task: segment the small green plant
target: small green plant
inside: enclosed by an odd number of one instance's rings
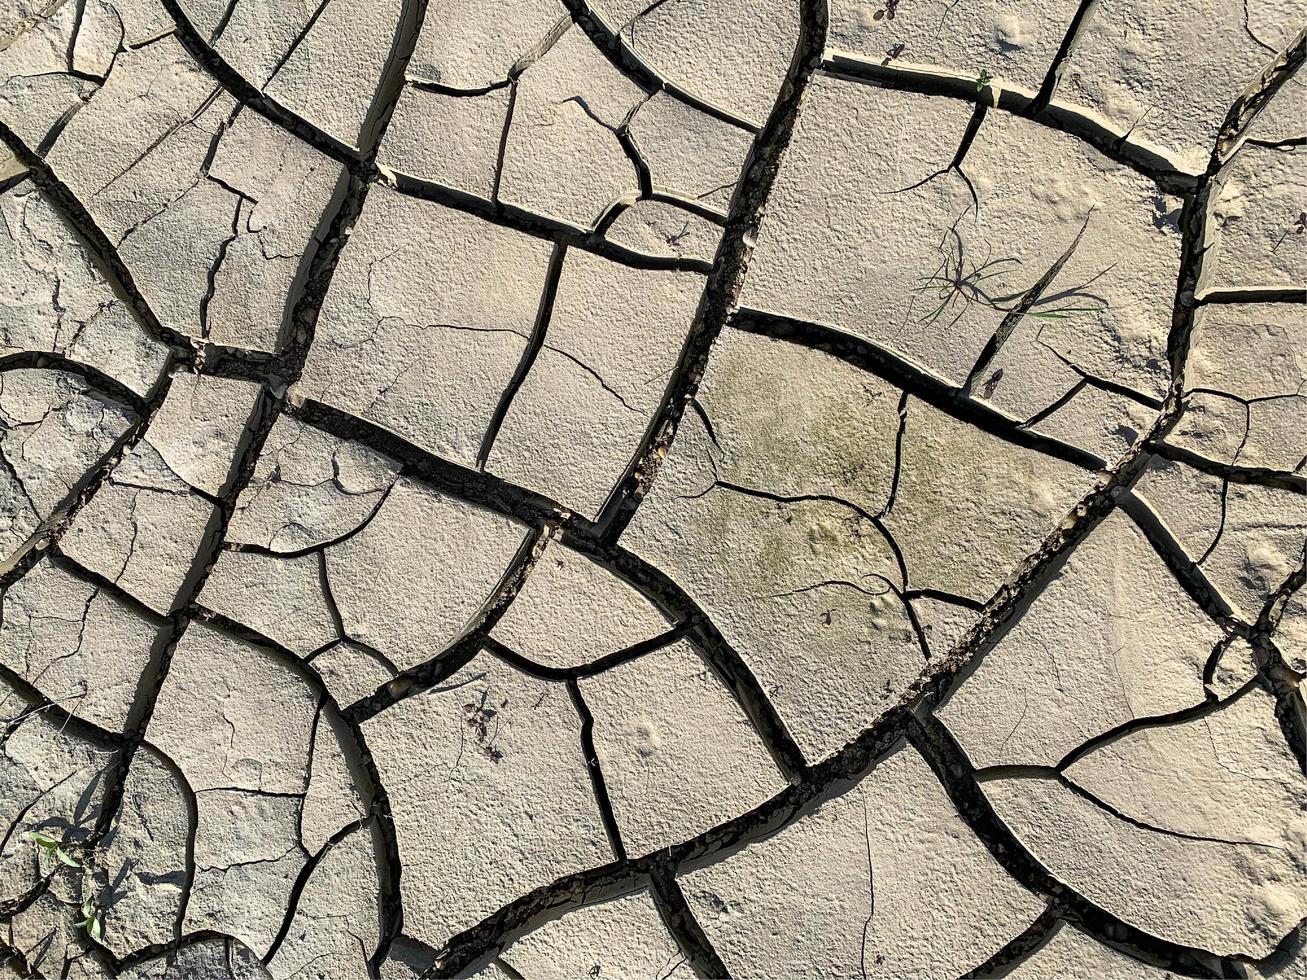
[[[64,850],[62,843],[49,835],[39,831],[30,831],[26,836],[36,844],[43,863],[47,861],[56,861],[72,868],[81,868],[81,863],[70,855]]]
[[[100,914],[96,908],[92,899],[88,897],[82,902],[81,910],[84,919],[76,924],[78,928],[83,928],[91,939],[98,942],[102,940],[104,934],[103,921]]]
[[[1021,316],[1039,319],[1062,320],[1083,314],[1102,313],[1108,306],[1103,300],[1090,305],[1079,305],[1064,301],[1080,298],[1099,299],[1086,291],[1087,287],[1110,271],[1110,266],[1084,282],[1046,298],[1042,297],[1022,310],[1022,303],[1032,287],[1015,287],[1003,284],[1016,276],[1024,264],[1016,257],[992,258],[992,249],[987,249],[983,261],[978,262],[970,256],[961,235],[952,227],[938,245],[941,262],[931,275],[919,277],[910,311],[919,298],[935,305],[916,322],[931,324],[950,316],[949,327],[956,325],[971,307],[985,307],[1006,315],[1020,311]],[[993,288],[988,281],[999,279]]]
[[[976,80],[976,91],[978,95],[993,81],[993,77],[987,68],[982,68]]]

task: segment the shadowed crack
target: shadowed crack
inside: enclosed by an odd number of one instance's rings
[[[1062,922],[1050,905],[1025,929],[980,965],[963,975],[962,980],[984,980],[988,978],[1005,976],[1017,965],[1023,962],[1048,943],[1062,926]]]
[[[594,45],[612,64],[616,69],[648,95],[662,91],[678,101],[713,118],[750,133],[759,132],[757,125],[731,113],[725,109],[699,98],[661,77],[633,51],[620,32],[615,30],[583,0],[562,0],[577,27],[584,32]]]
[[[763,805],[692,840],[645,857],[616,863],[565,877],[511,902],[476,926],[453,938],[440,954],[429,976],[456,976],[484,962],[536,922],[573,905],[594,902],[644,886],[659,869],[690,870],[791,823],[823,798],[847,787],[906,735],[931,765],[958,810],[1002,866],[1028,888],[1046,897],[1058,918],[1071,922],[1098,939],[1144,962],[1196,976],[1231,976],[1235,963],[1149,934],[1077,895],[1056,879],[1019,844],[979,791],[970,766],[951,736],[931,716],[917,717],[910,706],[931,704],[947,691],[960,670],[980,656],[1060,568],[1070,550],[1115,509],[1119,498],[1136,480],[1149,458],[1139,443],[1098,480],[1090,492],[985,605],[978,621],[874,724],[834,756],[803,771],[795,783]],[[1210,178],[1187,198],[1182,218],[1182,259],[1168,350],[1174,381],[1147,438],[1163,438],[1178,416],[1195,305],[1193,284],[1199,277],[1206,238],[1206,200]],[[1264,637],[1273,618],[1269,603],[1257,633]]]
[[[1026,110],[1029,116],[1036,117],[1048,108],[1060,83],[1062,75],[1072,54],[1076,42],[1080,34],[1090,22],[1099,0],[1081,0],[1077,8],[1040,86],[1038,91]]]
[[[619,546],[607,544],[595,524],[541,495],[517,486],[496,476],[458,466],[440,458],[375,425],[318,402],[306,399],[303,404],[286,409],[291,416],[336,436],[359,442],[403,463],[403,474],[421,479],[440,492],[508,516],[534,528],[558,527],[562,543],[588,556],[651,599],[672,621],[689,623],[691,637],[735,698],[781,769],[788,776],[804,766],[803,756],[753,673],[691,597],[666,575]],[[371,701],[351,707],[370,716],[401,699],[438,683],[474,657],[486,627],[402,679],[398,677],[389,691],[378,692]],[[496,610],[496,621],[507,606]]]
[[[1104,469],[1105,461],[1093,454],[1067,443],[1029,430],[1025,423],[1003,414],[984,401],[971,398],[967,392],[886,349],[832,327],[766,312],[746,308],[738,311],[728,323],[731,328],[768,337],[826,353],[873,375],[959,420],[1008,442],[1090,470]]]
[[[1087,900],[1062,883],[1028,852],[1008,827],[1002,822],[980,789],[971,766],[954,738],[935,717],[912,715],[906,726],[906,734],[913,747],[925,758],[957,810],[999,864],[1029,890],[1047,901],[1062,919],[1082,925],[1091,935],[1150,965],[1196,977],[1229,977],[1232,964],[1207,952],[1154,937]]]
[[[545,546],[549,535],[545,530],[533,529],[526,537],[502,578],[485,604],[461,636],[448,648],[427,661],[402,671],[375,691],[346,708],[343,714],[351,724],[359,725],[408,697],[419,694],[441,683],[468,664],[480,651],[487,636],[507,610],[522,587]]]
[[[697,977],[714,978],[728,978],[730,973],[712,945],[702,927],[694,916],[676,879],[672,874],[662,870],[652,873],[650,880],[650,893],[663,924],[679,948],[686,962]]]
[[[663,649],[688,636],[693,628],[688,624],[680,624],[658,635],[613,652],[588,663],[568,668],[559,668],[538,664],[490,636],[484,639],[482,647],[486,652],[528,675],[550,681],[570,681],[594,676]]]
[[[500,429],[513,401],[534,364],[544,343],[553,310],[566,252],[566,245],[557,245],[552,251],[546,273],[545,282],[532,331],[513,375],[503,392],[484,434],[477,456],[478,469],[484,468]]]
[[[983,349],[963,385],[962,390],[967,397],[971,397],[973,389],[990,366],[1020,322],[1033,311],[1045,292],[1077,249],[1093,215],[1092,209],[1074,239],[1043,275],[1025,291],[1005,315],[998,328]]]
[[[192,605],[207,580],[238,497],[251,478],[257,458],[283,403],[265,387],[236,455],[233,471],[237,474],[223,496],[210,534],[196,556],[177,603],[152,647],[149,663],[129,712],[125,746],[106,776],[101,813],[87,845],[92,848],[110,832],[122,801],[128,771],[144,737],[177,646],[194,617]],[[303,292],[289,300],[297,332],[285,358],[290,379],[297,378],[313,336],[313,329],[345,239],[344,230],[352,225],[362,207],[369,186],[347,174],[341,179],[348,189],[331,204],[338,209],[330,224],[336,233],[317,250]],[[365,160],[371,160],[385,131],[402,87],[403,69],[412,52],[425,12],[425,0],[409,0],[403,7],[390,54],[364,121],[361,140]],[[375,970],[402,924],[402,916],[391,915],[392,921],[383,932],[383,944],[373,957]],[[113,250],[106,240],[88,242],[98,257]],[[150,401],[160,403],[168,387],[164,381]],[[137,437],[145,430],[143,422],[135,433]],[[398,880],[397,851],[394,876]]]
[[[1300,493],[1307,493],[1307,475],[1299,473],[1211,460],[1185,447],[1154,439],[1147,443],[1148,451],[1162,458],[1177,462],[1228,482],[1264,486],[1270,488]]]
[[[610,847],[616,859],[622,861],[627,859],[627,853],[603,775],[593,737],[594,719],[574,678],[566,681],[567,692],[581,722],[579,735],[582,753],[593,794]]]
[[[745,280],[765,208],[809,86],[824,50],[828,25],[828,10],[821,0],[801,0],[799,35],[784,82],[766,124],[755,136],[731,204],[719,247],[687,338],[660,405],[616,492],[610,497],[598,522],[608,540],[615,540],[630,522],[636,508],[656,477],[660,461],[674,437],[679,421],[702,379],[713,344],[733,313]]]
[[[831,76],[924,95],[944,96],[974,103],[986,99],[991,108],[1019,115],[1082,140],[1107,157],[1151,179],[1169,193],[1181,194],[1194,190],[1199,176],[1184,171],[1158,151],[1128,141],[1125,133],[1115,131],[1104,121],[1092,114],[1074,107],[1054,102],[1035,110],[1037,96],[1005,82],[997,93],[990,86],[978,91],[975,77],[941,69],[885,63],[845,52],[833,51],[823,61],[822,70]]]
[[[339,711],[316,672],[264,635],[196,604],[240,494],[248,483],[268,432],[280,413],[396,458],[405,474],[459,499],[515,519],[530,529],[526,540],[469,630],[454,644],[341,712],[365,777],[369,813],[335,833],[300,871],[266,963],[285,942],[307,881],[331,848],[352,833],[376,829],[381,841],[381,942],[367,958],[375,976],[403,928],[398,844],[388,802],[359,725],[406,697],[432,689],[484,651],[529,675],[565,684],[580,719],[580,746],[615,860],[534,888],[448,941],[427,975],[453,977],[489,962],[514,939],[566,910],[647,889],[689,967],[702,976],[725,976],[727,969],[691,912],[675,878],[777,832],[849,789],[905,738],[926,759],[958,812],[1006,872],[1048,904],[1033,924],[968,975],[1000,973],[1025,959],[1059,929],[1072,927],[1144,963],[1194,976],[1241,975],[1248,958],[1224,957],[1162,939],[1111,914],[1055,878],[996,816],[976,772],[950,733],[929,712],[1027,610],[1077,546],[1117,507],[1134,520],[1184,590],[1226,633],[1208,661],[1208,677],[1232,637],[1248,640],[1258,675],[1229,697],[1131,721],[1093,737],[1051,767],[1003,773],[1053,778],[1116,818],[1171,836],[1212,841],[1141,823],[1071,783],[1062,771],[1091,752],[1139,730],[1201,718],[1259,685],[1274,695],[1280,727],[1301,764],[1307,755],[1301,675],[1275,645],[1276,630],[1290,597],[1307,581],[1307,558],[1274,590],[1254,623],[1244,623],[1132,487],[1153,455],[1177,460],[1225,480],[1304,492],[1302,475],[1208,460],[1164,441],[1180,415],[1194,314],[1205,303],[1301,300],[1298,292],[1201,290],[1215,184],[1259,111],[1305,58],[1302,32],[1230,109],[1205,173],[1184,173],[1159,154],[1138,147],[1088,114],[1055,103],[1056,87],[1095,1],[1081,3],[1037,94],[976,85],[972,78],[831,54],[824,62],[826,4],[804,0],[799,41],[775,107],[760,130],[668,86],[583,1],[564,0],[572,19],[628,78],[756,134],[712,263],[647,256],[609,243],[603,236],[621,210],[615,204],[590,231],[571,225],[379,167],[374,156],[405,83],[404,70],[427,11],[423,0],[406,1],[357,146],[348,146],[269,98],[231,68],[191,26],[177,0],[164,0],[183,44],[238,101],[346,167],[286,306],[284,351],[268,359],[162,332],[108,240],[45,163],[18,143],[15,152],[37,186],[48,194],[148,330],[172,349],[174,363],[208,373],[263,381],[259,412],[239,448],[234,481],[220,498],[213,533],[196,554],[176,612],[165,618],[122,736],[91,727],[6,668],[0,674],[28,704],[20,719],[42,712],[78,736],[121,750],[108,771],[103,806],[88,848],[105,839],[121,806],[128,767],[143,740],[175,648],[193,620],[223,629],[302,669],[324,705]],[[695,396],[715,340],[726,325],[822,351],[901,388],[893,483],[883,513],[872,515],[835,496],[783,497],[724,482],[713,485],[786,503],[812,499],[845,506],[879,527],[897,493],[909,395],[1000,439],[1099,473],[1092,488],[984,604],[941,591],[907,588],[908,567],[891,537],[903,581],[898,588],[929,664],[919,678],[867,729],[827,759],[808,764],[748,664],[705,613],[669,576],[622,548],[617,541],[654,480],[687,406],[699,414],[714,444],[716,433]],[[970,395],[1020,320],[1033,309],[1080,241],[1080,236],[1005,318],[961,388],[875,346],[829,327],[736,307],[758,228],[811,78],[821,68],[840,76],[973,102],[972,121],[951,165],[958,169],[988,110],[1013,112],[1071,134],[1185,199],[1179,222],[1182,245],[1167,351],[1173,381],[1163,400],[1075,369],[1081,380],[1054,407],[1025,421],[1009,418]],[[377,426],[315,401],[286,404],[284,392],[300,375],[344,244],[378,183],[553,243],[553,257],[528,346],[497,406],[474,470],[450,463]],[[689,269],[708,276],[694,322],[657,412],[600,520],[590,522],[540,494],[482,472],[497,432],[536,356],[543,348],[564,253],[574,246],[641,269]],[[785,789],[749,812],[652,855],[627,855],[598,763],[591,717],[577,681],[683,639],[694,645],[730,691],[789,782]],[[551,534],[634,588],[677,625],[657,636],[570,669],[535,664],[487,635],[519,590]],[[1114,464],[1029,429],[1089,386],[1117,394],[1159,413],[1145,435]],[[932,656],[910,601],[933,598],[977,613],[976,620],[949,651]],[[224,934],[180,932],[194,876],[194,794],[190,794],[191,831],[183,905],[173,940],[112,962],[114,973],[201,942],[232,943]],[[0,366],[66,366],[108,395],[126,389],[95,369],[32,352],[0,360]],[[169,388],[166,376],[147,397],[127,400],[142,418],[114,451],[134,446]],[[111,474],[116,456],[89,473],[59,517],[65,523]],[[49,877],[0,908],[7,917],[31,905],[51,882]],[[36,547],[0,577],[0,586],[12,585],[41,555]],[[657,199],[637,146],[626,146],[647,198]],[[1302,944],[1301,925],[1265,963],[1284,961]],[[337,634],[345,631],[323,570],[321,577]],[[867,825],[869,906],[876,913],[869,824]],[[40,538],[59,563],[57,525]],[[324,0],[291,47],[304,39],[327,4]],[[215,38],[230,22],[235,1],[223,13]],[[102,587],[117,597],[127,595],[106,579]]]
[[[490,222],[538,238],[592,252],[610,260],[636,268],[652,270],[711,272],[710,264],[694,259],[649,255],[618,245],[591,231],[495,199],[491,201],[441,183],[379,167],[375,162],[375,140],[361,139],[369,148],[356,148],[342,142],[261,91],[239,73],[205,41],[186,16],[176,0],[160,0],[177,23],[178,38],[195,59],[242,104],[345,167],[351,179],[365,186],[381,183],[402,194],[438,203]],[[402,87],[402,76],[395,84]]]

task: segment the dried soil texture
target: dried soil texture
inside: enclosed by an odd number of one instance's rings
[[[1307,0],[8,0],[0,5],[0,977],[304,980],[483,978],[1044,978],[1307,977],[1307,47]]]

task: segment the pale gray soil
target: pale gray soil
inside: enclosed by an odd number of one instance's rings
[[[1307,0],[1,0],[0,5],[0,977],[390,980],[429,978],[1051,978],[1307,977],[1307,76]]]

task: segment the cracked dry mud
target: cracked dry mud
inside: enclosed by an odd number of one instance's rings
[[[172,978],[939,977],[1307,977],[1307,89],[1305,0],[320,0],[6,0],[0,23],[0,976]]]

